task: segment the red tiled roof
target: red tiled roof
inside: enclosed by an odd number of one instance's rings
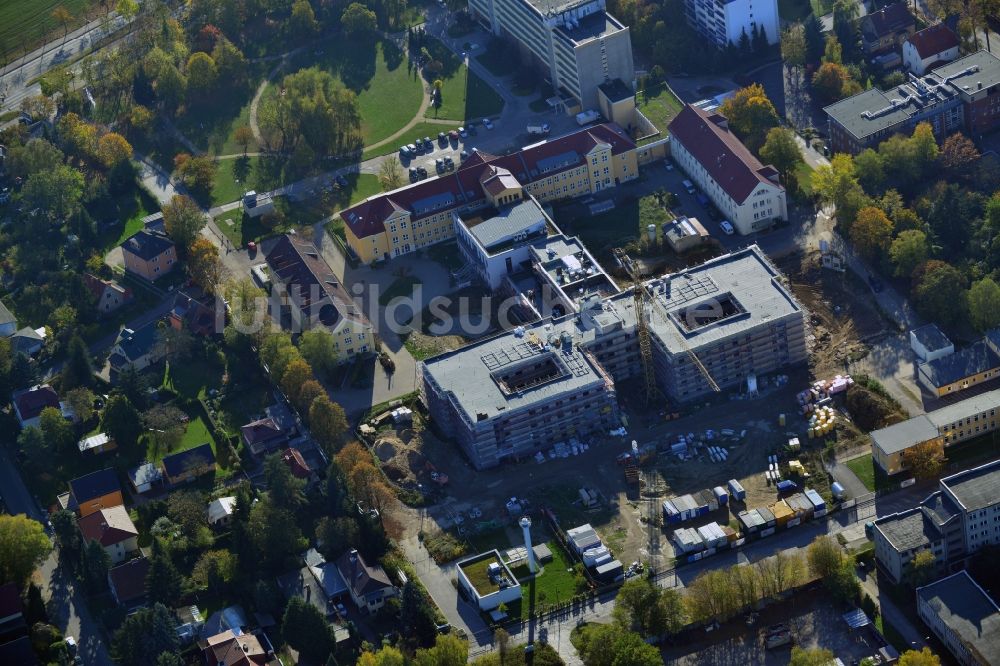
[[[150,567],[150,562],[145,557],[141,557],[112,568],[109,572],[109,580],[119,602],[125,604],[130,601],[136,600],[145,596],[145,579]]]
[[[22,420],[29,420],[38,417],[45,408],[50,408],[60,409],[59,395],[47,384],[16,393],[14,397],[15,404]]]
[[[385,232],[384,221],[394,212],[404,209],[413,213],[415,218],[424,217],[414,210],[414,205],[424,200],[451,195],[454,203],[433,209],[434,213],[474,202],[484,198],[481,176],[487,168],[499,167],[507,170],[523,185],[583,163],[583,156],[599,144],[608,144],[615,155],[634,149],[635,145],[622,128],[612,124],[602,124],[539,143],[509,155],[497,156],[476,150],[454,173],[418,182],[388,193],[375,196],[341,212],[341,216],[356,237],[365,238]],[[541,172],[538,165],[547,159],[575,152],[580,157],[575,163]]]
[[[959,40],[956,34],[944,23],[939,23],[917,32],[910,37],[908,41],[913,45],[922,60],[935,56],[945,51],[959,46]]]
[[[694,106],[688,105],[668,124],[672,140],[679,142],[705,168],[716,183],[737,203],[742,203],[751,195],[759,184],[777,185],[777,172],[773,167],[764,165],[724,126],[725,118],[718,114],[709,114]]]
[[[308,464],[304,459],[300,451],[297,448],[291,447],[282,452],[282,458],[289,467],[293,475],[301,479],[307,479],[311,474],[311,469]]]
[[[242,634],[238,636],[230,629],[207,639],[207,645],[204,650],[206,662],[212,666],[219,664],[226,666],[242,666],[257,665],[264,666],[268,661],[267,654],[256,636],[252,634]]]
[[[86,542],[97,541],[101,546],[105,547],[120,543],[138,535],[138,533],[127,512],[123,506],[105,508],[79,519],[78,526]]]

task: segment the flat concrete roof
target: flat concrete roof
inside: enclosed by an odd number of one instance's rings
[[[1000,609],[965,570],[916,589],[917,597],[928,605],[949,629],[956,634],[970,651],[978,655],[981,663],[994,664],[1000,663]]]
[[[952,346],[952,343],[936,324],[930,323],[912,330],[911,333],[928,351],[937,351]]]
[[[933,424],[927,414],[914,417],[893,425],[874,431],[870,435],[873,442],[883,453],[890,455],[907,449],[915,445],[935,438],[939,435],[937,427]]]
[[[474,238],[488,250],[505,243],[518,234],[527,234],[541,224],[543,228],[548,225],[548,217],[538,204],[529,197],[515,204],[498,209],[493,208],[460,216]]]
[[[897,551],[904,551],[929,545],[931,541],[940,538],[935,526],[927,519],[918,507],[907,511],[887,516],[876,520],[875,524]]]
[[[966,511],[975,511],[1000,502],[1000,461],[994,461],[985,465],[958,473],[940,480],[941,485],[950,491]]]

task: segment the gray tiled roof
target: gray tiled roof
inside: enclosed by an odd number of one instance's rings
[[[931,323],[912,330],[911,333],[928,351],[934,351],[942,349],[952,345],[952,343],[936,324]]]
[[[545,213],[533,199],[525,199],[516,204],[499,210],[490,218],[472,227],[469,231],[484,247],[488,249],[499,243],[505,242],[515,235],[526,232],[540,224],[544,225],[547,219]]]
[[[874,444],[880,448],[885,454],[890,454],[907,449],[915,445],[935,438],[939,435],[938,430],[927,415],[919,415],[896,424],[874,431],[870,435]]]
[[[990,347],[985,340],[981,340],[962,350],[930,361],[919,364],[919,371],[937,388],[949,385],[968,377],[982,373],[988,370],[1000,367],[1000,357]]]

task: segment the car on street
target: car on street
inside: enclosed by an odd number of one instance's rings
[[[700,205],[704,207],[708,206],[709,202],[708,198],[703,193],[699,192],[696,195],[696,199]]]
[[[735,230],[731,223],[727,220],[722,220],[719,225],[720,227],[726,235],[733,235],[735,232]]]
[[[493,122],[488,118],[487,118],[482,121],[484,126],[487,130],[491,130],[495,127],[494,126]]]
[[[883,288],[883,284],[880,279],[873,274],[870,274],[868,280],[871,288],[874,293],[880,293]]]

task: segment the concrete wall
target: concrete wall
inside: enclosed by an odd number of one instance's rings
[[[590,40],[575,46],[576,69],[578,73],[581,104],[584,109],[599,109],[598,86],[610,79],[620,79],[630,86],[635,78],[635,74],[629,28],[625,28],[597,39]]]
[[[921,58],[912,42],[908,41],[902,45],[902,57],[905,68],[916,75],[921,76],[926,73],[929,65],[939,62],[950,62],[956,60],[959,55],[959,50],[957,46],[925,59]]]

